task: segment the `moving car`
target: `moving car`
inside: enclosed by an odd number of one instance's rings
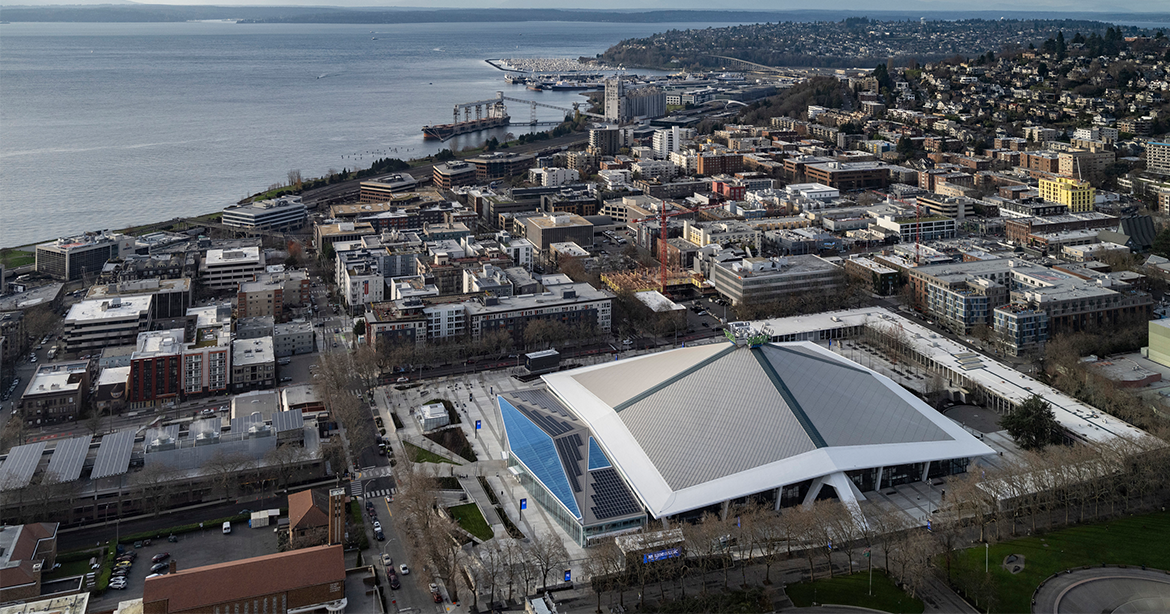
[[[409,569],[406,564],[400,564],[399,567],[399,572],[403,575],[407,575],[410,573]]]
[[[166,560],[170,557],[169,553],[164,552],[156,554],[152,558],[152,563],[160,563]]]

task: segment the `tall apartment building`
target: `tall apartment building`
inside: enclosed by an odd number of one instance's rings
[[[1148,171],[1161,174],[1170,174],[1170,143],[1160,142],[1148,142],[1146,145],[1146,166]]]
[[[603,156],[610,156],[617,155],[622,148],[631,146],[634,142],[633,128],[623,128],[616,126],[606,126],[601,128],[597,128],[589,130],[589,141],[588,150],[596,155]]]
[[[192,308],[187,314],[196,318],[195,334],[191,340],[184,345],[182,352],[182,391],[185,398],[202,395],[227,393],[230,385],[232,349],[231,318],[231,308],[230,304],[219,306],[214,305]]]
[[[663,160],[669,160],[672,153],[677,153],[683,140],[693,138],[694,130],[674,126],[668,129],[656,130],[652,136],[652,147],[654,151],[656,159]]]
[[[1076,213],[1094,211],[1095,190],[1088,181],[1081,181],[1065,177],[1057,177],[1051,179],[1043,178],[1039,180],[1039,187],[1040,197],[1045,200],[1067,206],[1069,211]]]
[[[182,355],[184,348],[184,329],[172,329],[159,331],[150,331],[139,334],[134,352],[131,356],[130,377],[127,392],[127,401],[131,407],[144,407],[178,399],[182,391]]]
[[[36,246],[36,271],[62,281],[75,281],[82,280],[88,276],[95,280],[108,260],[135,253],[136,241],[134,237],[102,231],[102,233],[87,233],[78,236],[62,238]]]
[[[1101,179],[1107,166],[1115,162],[1115,153],[1111,151],[1096,151],[1076,150],[1058,152],[1059,175],[1089,181],[1096,181]]]

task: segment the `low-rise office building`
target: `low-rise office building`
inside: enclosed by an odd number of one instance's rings
[[[552,243],[573,242],[583,247],[589,248],[593,246],[593,225],[582,216],[571,214],[551,214],[537,217],[530,217],[524,220],[527,238],[539,251],[546,253]]]
[[[307,220],[307,210],[300,196],[285,196],[279,198],[229,206],[223,210],[221,223],[227,226],[251,230],[289,231],[301,228]]]
[[[744,303],[760,303],[780,300],[788,296],[807,292],[830,293],[842,287],[844,282],[841,268],[815,255],[803,255],[780,258],[749,258],[719,259],[711,263],[710,278],[717,291],[737,305]]]
[[[136,344],[139,333],[149,330],[152,319],[150,315],[153,295],[114,297],[109,299],[80,301],[72,306],[64,319],[65,353],[95,353],[106,347]]]
[[[85,299],[96,300],[106,299],[117,296],[153,295],[151,317],[157,319],[179,318],[185,315],[191,304],[192,290],[192,280],[188,278],[156,279],[126,281],[106,284],[96,284],[89,289]]]
[[[75,281],[82,280],[89,276],[93,279],[97,278],[108,260],[136,253],[136,237],[104,232],[100,233],[87,233],[77,236],[60,238],[54,241],[36,245],[36,271],[63,281]]]
[[[206,287],[213,290],[238,290],[240,283],[254,280],[257,276],[265,271],[265,257],[262,250],[257,246],[232,249],[208,249],[200,265],[200,282]]]

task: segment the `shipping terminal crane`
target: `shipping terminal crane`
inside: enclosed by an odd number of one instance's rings
[[[658,244],[658,257],[660,264],[660,280],[661,290],[665,295],[666,291],[667,263],[667,226],[666,222],[667,218],[723,207],[723,203],[702,206],[691,209],[684,209],[667,214],[665,199],[659,198],[659,209],[656,215],[629,221],[629,223],[637,223],[655,220],[659,221],[659,228],[660,234]]]
[[[463,121],[468,122],[472,121],[472,108],[475,114],[474,120],[480,120],[486,118],[506,117],[505,100],[530,105],[531,113],[530,125],[537,125],[536,111],[537,107],[547,108],[577,115],[583,115],[594,118],[604,120],[604,116],[579,110],[580,103],[573,103],[571,108],[557,106],[545,103],[505,96],[502,91],[496,91],[496,98],[471,102],[455,104],[453,110],[453,123],[459,123],[461,112],[463,116]]]

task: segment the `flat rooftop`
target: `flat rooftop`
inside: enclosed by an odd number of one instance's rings
[[[67,321],[112,320],[131,318],[136,318],[150,310],[153,298],[150,294],[140,296],[125,296],[106,299],[92,299],[79,302],[71,307],[65,319]]]
[[[79,390],[83,382],[85,374],[89,366],[89,361],[72,361],[68,362],[52,363],[40,367],[34,372],[25,391],[24,396],[44,394],[53,394],[73,390]]]
[[[272,337],[259,338],[234,341],[232,345],[232,366],[243,366],[271,362],[275,361]]]
[[[204,264],[209,267],[216,266],[222,266],[237,265],[253,263],[259,264],[260,260],[260,247],[241,247],[243,248],[225,249],[211,249],[207,250],[204,260]]]

